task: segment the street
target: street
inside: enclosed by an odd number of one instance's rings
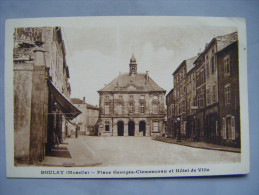
[[[84,149],[81,150],[91,150],[90,152],[102,162],[102,166],[117,166],[140,165],[166,165],[189,164],[223,163],[231,163],[240,162],[241,157],[240,153],[227,152],[223,151],[215,151],[211,150],[194,148],[173,144],[166,143],[153,140],[151,137],[104,137],[84,136],[80,136],[79,140],[84,143]]]

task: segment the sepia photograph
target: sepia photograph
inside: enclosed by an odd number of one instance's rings
[[[249,173],[249,137],[247,97],[246,27],[245,20],[241,18],[170,17],[73,17],[69,18],[49,18],[11,19],[6,21],[6,70],[5,74],[6,108],[6,161],[8,177],[23,177],[106,178],[199,176],[245,174]]]

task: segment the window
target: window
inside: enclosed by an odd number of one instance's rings
[[[129,113],[134,113],[134,106],[132,102],[129,106]]]
[[[118,113],[119,114],[121,115],[122,113],[122,105],[120,105],[117,107]]]
[[[158,109],[157,105],[154,105],[153,108],[153,113],[156,114],[158,113]]]
[[[171,115],[174,116],[174,104],[172,104],[171,107]]]
[[[144,100],[145,98],[144,94],[143,96],[142,94],[140,97],[141,100]]]
[[[211,65],[211,73],[213,74],[215,70],[215,59],[214,58],[216,57],[212,56],[211,59],[211,63],[210,61]]]
[[[156,95],[155,94],[153,99],[156,100],[158,99],[158,96]]]
[[[185,95],[186,90],[186,86],[184,84],[183,89]]]
[[[224,59],[224,75],[226,76],[230,75],[230,57],[228,56],[227,55]]]
[[[208,78],[209,76],[209,63],[207,61],[206,68],[206,72]]]
[[[144,105],[142,103],[140,106],[140,113],[144,113],[145,112]]]
[[[198,95],[198,107],[203,107],[204,105],[204,95],[202,94],[200,95]]]
[[[181,103],[181,112],[185,112],[186,108],[185,104],[185,100],[182,100]]]
[[[197,106],[196,96],[195,98],[194,96],[193,101],[193,105],[194,107]]]
[[[158,132],[158,128],[159,130],[158,126],[158,122],[153,122],[153,128],[154,132]]]
[[[105,96],[105,100],[109,100],[109,96]]]
[[[235,140],[235,117],[233,116],[231,117],[223,118],[223,129],[222,136],[223,134],[223,139],[230,139]]]
[[[105,105],[105,115],[108,115],[109,113],[109,105]]]
[[[212,102],[215,103],[216,101],[216,85],[213,85],[212,88]]]
[[[105,131],[110,131],[110,128],[109,121],[105,121]]]
[[[211,104],[210,103],[210,89],[208,89],[210,88],[206,89],[206,93],[207,97],[206,96],[207,100],[207,105]]]
[[[225,105],[227,105],[231,104],[231,85],[229,84],[228,83],[225,87]]]

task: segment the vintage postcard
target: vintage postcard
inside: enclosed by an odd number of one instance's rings
[[[197,176],[249,174],[249,146],[246,27],[245,18],[169,17],[72,17],[70,18],[47,18],[11,19],[6,21],[5,58],[6,163],[7,177],[58,178],[120,178]]]

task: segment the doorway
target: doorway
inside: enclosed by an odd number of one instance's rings
[[[146,134],[146,125],[145,121],[140,121],[139,126],[139,131],[142,132],[143,132],[143,136],[147,135]]]
[[[135,130],[135,125],[134,121],[129,121],[128,126],[128,135],[130,136],[134,136]]]
[[[123,121],[119,121],[117,124],[117,130],[118,136],[123,136],[124,134],[124,125]]]

